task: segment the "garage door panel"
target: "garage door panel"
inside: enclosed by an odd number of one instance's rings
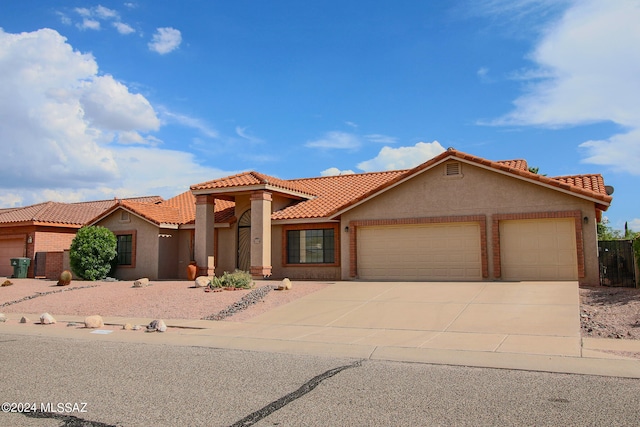
[[[0,239],[0,276],[5,277],[10,277],[13,273],[13,268],[11,265],[11,258],[25,257],[24,250],[25,244],[24,239],[20,238],[18,239]]]
[[[437,224],[365,227],[358,227],[358,274],[360,278],[374,280],[480,280],[482,276],[482,268],[479,225],[474,223],[458,223],[454,224]]]
[[[577,253],[576,248],[575,225],[573,218],[500,221],[500,242],[502,277],[508,280],[577,280]]]

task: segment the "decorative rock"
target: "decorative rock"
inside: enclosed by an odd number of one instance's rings
[[[69,322],[68,324],[67,322],[67,327],[76,327],[80,326],[80,324],[76,322]]]
[[[136,288],[140,288],[149,286],[149,279],[147,278],[142,278],[135,281],[134,280],[133,287]]]
[[[85,328],[91,328],[95,329],[100,328],[104,326],[104,323],[102,317],[98,315],[94,315],[92,316],[87,316],[84,321]]]
[[[125,330],[133,330],[133,325],[129,323],[126,323],[123,327],[122,329]]]
[[[284,280],[283,278],[281,285],[278,286],[277,290],[290,290],[292,287],[291,281],[287,278],[285,278]]]
[[[9,280],[8,279],[4,281],[0,286],[4,287],[13,285],[13,283]]]
[[[134,325],[132,330],[137,331],[143,328],[139,325]]]
[[[200,276],[195,279],[195,287],[198,288],[203,288],[208,287],[211,281],[208,276]]]
[[[160,332],[164,332],[168,329],[165,323],[162,319],[156,319],[151,322],[147,327],[147,332],[156,332],[154,331]]]
[[[7,318],[6,318],[5,314],[1,313],[0,314],[0,323],[6,322]]]
[[[19,323],[24,323],[22,324],[28,323],[30,322],[30,318],[29,320],[28,318],[24,316],[20,319]]]
[[[40,323],[46,325],[51,324],[55,324],[56,322],[55,318],[53,318],[53,316],[48,313],[43,313],[40,317]]]

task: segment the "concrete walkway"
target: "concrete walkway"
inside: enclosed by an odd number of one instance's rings
[[[7,324],[0,327],[0,332],[122,341],[205,346],[249,350],[486,367],[614,376],[640,378],[640,360],[613,355],[607,351],[640,352],[640,341],[580,338],[578,285],[574,282],[474,282],[418,283],[339,282],[245,322],[220,322],[196,320],[167,320],[168,325],[175,328],[164,334],[153,334],[116,330],[104,335],[92,334],[86,329]],[[105,323],[116,325],[127,323],[146,325],[152,319],[131,319],[105,318]],[[84,321],[78,316],[57,316],[59,322]],[[9,318],[21,318],[19,314],[10,314]],[[38,315],[26,316],[37,320]]]

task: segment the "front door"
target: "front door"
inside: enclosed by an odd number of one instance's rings
[[[251,263],[251,211],[247,210],[240,218],[238,222],[238,240],[237,245],[238,249],[237,264],[237,269],[244,271],[250,271]]]

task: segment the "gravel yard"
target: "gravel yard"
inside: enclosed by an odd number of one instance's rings
[[[133,281],[103,282],[73,281],[70,285],[62,287],[56,285],[55,281],[28,279],[10,279],[13,285],[0,288],[0,313],[26,313],[39,314],[49,311],[54,317],[59,314],[85,316],[98,314],[104,317],[110,316],[143,318],[182,319],[200,319],[212,316],[232,306],[253,291],[265,286],[277,286],[280,281],[257,281],[253,290],[241,290],[214,292],[205,292],[203,288],[195,288],[193,282],[181,281],[152,281],[149,287],[133,288]],[[325,282],[296,282],[291,290],[267,292],[260,302],[248,305],[246,309],[237,311],[224,319],[230,321],[242,321],[325,287],[329,284]]]
[[[624,339],[640,339],[640,289],[611,287],[580,287],[581,317],[582,336]]]

